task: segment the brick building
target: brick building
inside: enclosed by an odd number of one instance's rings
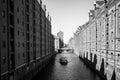
[[[50,16],[46,14],[46,7],[43,8],[42,1],[38,2],[38,0],[0,0],[0,14],[1,12],[0,19],[0,24],[1,22],[0,29],[0,64],[1,80],[16,80],[31,79],[37,72],[41,70],[41,68],[47,64],[50,60],[54,54],[54,38],[51,32],[51,18]]]
[[[74,37],[76,41],[74,42],[78,45],[76,46],[75,44],[76,50],[76,52],[79,53],[80,57],[86,61],[89,66],[91,66],[101,75],[108,80],[120,80],[120,45],[120,29],[119,22],[120,18],[119,20],[120,8],[120,1],[118,0],[103,0],[99,1],[96,1],[96,4],[94,4],[95,8],[94,10],[90,10],[89,15],[89,21],[80,27],[76,32],[74,36],[77,36],[75,37]]]

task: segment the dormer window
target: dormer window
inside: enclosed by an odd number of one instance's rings
[[[120,4],[117,6],[120,7]]]
[[[1,14],[3,18],[4,16],[5,18],[5,11],[3,10]]]

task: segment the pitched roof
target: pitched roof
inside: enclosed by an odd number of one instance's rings
[[[104,4],[104,0],[102,1],[96,1],[96,5],[97,3],[100,7],[101,6]]]

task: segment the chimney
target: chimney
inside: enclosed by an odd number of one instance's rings
[[[96,2],[94,2],[94,10],[96,10]]]
[[[99,8],[103,3],[103,1],[97,1],[95,2],[94,3],[94,10],[98,10]],[[99,3],[100,3],[100,4],[99,5]]]
[[[42,0],[40,0],[40,5],[42,5]]]

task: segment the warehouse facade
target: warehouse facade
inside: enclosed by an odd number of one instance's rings
[[[38,0],[0,0],[0,24],[1,22],[0,29],[0,64],[1,80],[28,80],[30,79],[47,64],[54,55],[54,38],[51,32],[51,17],[46,12],[46,7],[42,5],[42,1],[38,2]]]
[[[80,58],[86,62],[86,63],[90,65],[88,66],[93,65],[92,68],[93,68],[101,75],[108,80],[120,80],[120,1],[118,0],[106,0],[102,1],[96,1],[95,9],[94,10],[90,10],[89,17],[90,20],[88,22],[81,26],[79,26],[75,34],[74,33],[75,47],[75,52],[78,53],[79,53]],[[98,6],[96,6],[96,5],[100,5]]]

